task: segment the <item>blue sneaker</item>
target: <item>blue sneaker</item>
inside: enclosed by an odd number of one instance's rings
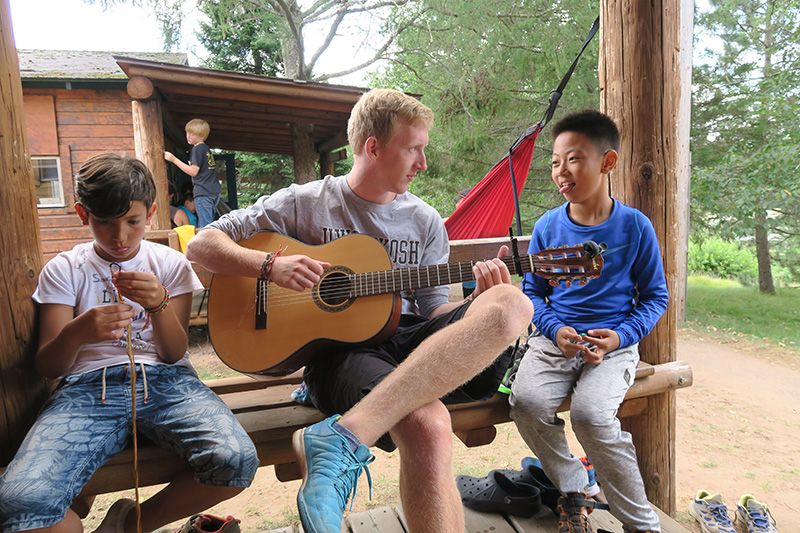
[[[740,499],[737,505],[736,521],[741,523],[746,533],[779,533],[776,525],[765,503],[760,502],[750,495],[743,495]]]
[[[301,405],[309,406],[313,406],[307,386],[305,382],[301,382],[297,389],[294,390],[291,394],[291,398],[297,403]]]
[[[713,495],[704,490],[700,490],[693,501],[690,505],[689,510],[690,515],[698,522],[703,533],[737,533],[729,516],[727,508],[719,494]]]
[[[597,482],[594,467],[587,457],[581,457],[580,460],[586,471],[588,476],[588,484],[583,494],[588,497],[593,497],[600,493],[600,488]],[[521,464],[523,470],[537,469],[542,470],[542,462],[536,457],[526,457],[522,459]]]
[[[350,442],[332,426],[340,417],[336,415],[294,433],[292,441],[294,451],[302,474],[303,482],[298,492],[297,501],[301,523],[307,533],[340,533],[343,515],[348,501],[355,493],[362,469],[366,471],[371,496],[371,476],[367,465],[375,459],[366,445],[360,444],[355,451],[351,451]]]

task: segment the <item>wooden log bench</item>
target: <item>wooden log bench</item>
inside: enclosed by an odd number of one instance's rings
[[[291,446],[291,436],[294,431],[323,419],[323,414],[311,407],[298,405],[291,398],[291,393],[301,381],[301,372],[286,376],[257,379],[247,376],[211,380],[206,382],[233,411],[256,445],[261,466],[274,465],[277,478],[282,481],[298,479],[300,475]],[[692,370],[686,363],[677,361],[653,366],[646,363],[639,363],[635,380],[618,412],[620,418],[647,416],[649,396],[688,386],[692,384]],[[496,425],[510,421],[507,395],[498,394],[488,401],[447,406],[452,416],[453,431],[466,446],[471,447],[490,444],[496,436]],[[133,488],[133,449],[127,449],[114,457],[95,474],[73,504],[73,509],[82,517],[88,513],[95,495]],[[181,469],[188,468],[172,454],[144,440],[140,441],[139,460],[140,486],[168,483]],[[451,261],[481,260],[495,256],[502,239],[482,239],[451,242]],[[212,275],[195,264],[195,269],[204,285],[209,286]],[[520,239],[519,249],[523,253],[528,247],[528,238]],[[561,406],[561,412],[569,408],[568,401]]]
[[[278,480],[289,481],[300,477],[291,447],[291,436],[294,431],[323,419],[324,415],[314,408],[297,404],[291,398],[291,393],[301,381],[301,372],[289,376],[260,380],[245,376],[212,380],[206,382],[233,411],[256,445],[262,466],[274,465]],[[491,444],[496,434],[495,425],[510,421],[507,395],[498,394],[489,400],[448,406],[452,419],[453,431],[467,447]],[[678,361],[654,366],[642,362],[637,369],[635,380],[618,412],[620,418],[646,415],[648,396],[691,385],[692,379],[691,368],[685,363]],[[125,490],[132,487],[132,450],[128,449],[113,458],[93,476],[82,494],[89,495]],[[170,453],[148,443],[141,443],[139,457],[140,484],[144,486],[168,482],[179,471],[185,467]],[[570,403],[566,401],[558,410],[567,411]]]

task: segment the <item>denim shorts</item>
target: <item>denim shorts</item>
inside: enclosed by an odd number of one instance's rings
[[[0,480],[0,531],[17,531],[51,526],[63,519],[69,506],[94,473],[111,457],[125,448],[131,436],[131,394],[128,365],[105,368],[105,385],[102,369],[64,378],[45,406]],[[258,464],[255,446],[229,408],[188,367],[180,365],[144,365],[145,381],[141,364],[137,369],[137,426],[140,433],[164,448],[176,453],[190,466],[198,483],[218,486],[247,487],[253,480]]]

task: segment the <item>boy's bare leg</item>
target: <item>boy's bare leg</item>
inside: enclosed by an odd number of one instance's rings
[[[180,473],[163,489],[141,504],[142,524],[142,531],[153,531],[167,524],[203,511],[242,492],[244,487],[230,487],[206,485],[196,482],[190,470],[185,470]],[[134,509],[128,513],[125,523],[125,533],[136,533],[136,514]]]
[[[72,509],[68,509],[63,520],[49,527],[26,530],[26,533],[82,533],[83,529],[82,522],[76,513]]]
[[[482,371],[529,326],[533,312],[532,302],[517,288],[507,283],[487,289],[472,304],[462,319],[437,332],[421,343],[413,353],[339,420],[339,424],[350,430],[363,444],[372,445],[402,419],[419,408],[442,397]]]
[[[458,491],[455,485],[452,469],[452,434],[450,414],[444,404],[437,400],[418,409],[399,422],[391,431],[392,438],[398,446],[400,454],[400,496],[410,531],[437,533],[447,531],[464,531],[464,517]]]

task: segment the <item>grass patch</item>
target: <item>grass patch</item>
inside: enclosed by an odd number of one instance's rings
[[[776,295],[765,295],[760,293],[756,287],[745,287],[734,281],[717,279],[701,276],[690,276],[688,282],[686,318],[689,322],[712,331],[734,332],[758,339],[765,339],[780,346],[800,350],[800,288],[783,288],[778,290]]]

